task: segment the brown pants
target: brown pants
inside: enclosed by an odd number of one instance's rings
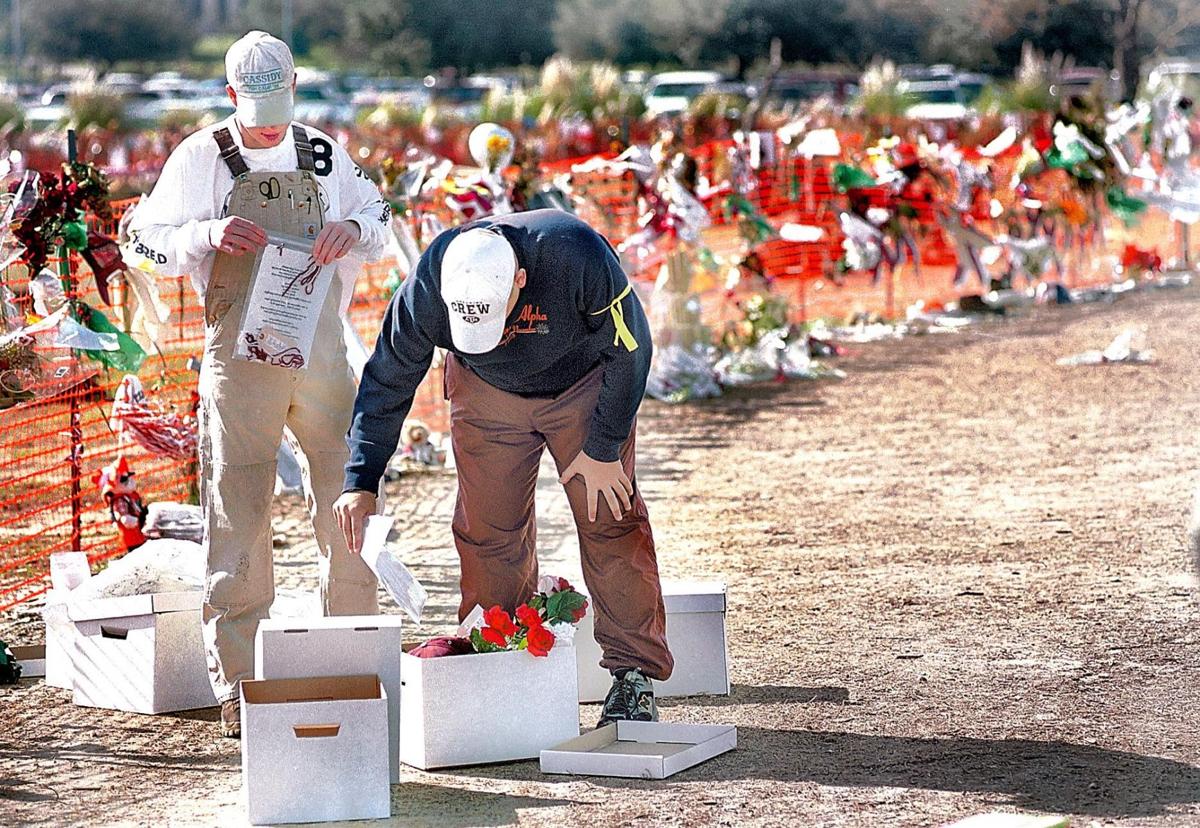
[[[535,593],[538,577],[536,549],[535,491],[542,450],[548,447],[560,473],[573,461],[585,442],[602,383],[603,369],[594,370],[556,398],[526,398],[495,389],[450,355],[446,362],[446,392],[451,404],[451,434],[458,471],[459,491],[452,528],[461,563],[461,619],[477,604],[487,608],[497,604],[511,611]],[[595,523],[588,520],[585,483],[577,475],[565,487],[578,532],[584,578],[589,592],[596,639],[603,651],[601,666],[611,671],[635,667],[654,679],[666,680],[672,672],[673,660],[665,641],[665,615],[652,534],[647,511],[634,477],[635,428],[620,452],[624,470],[634,485],[633,509],[617,521],[601,496]]]

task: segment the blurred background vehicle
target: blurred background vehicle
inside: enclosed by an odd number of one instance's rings
[[[965,92],[959,84],[957,78],[952,75],[948,77],[943,76],[937,79],[902,81],[898,91],[914,97],[917,101],[905,110],[905,116],[925,120],[960,120],[968,115],[968,108],[965,102]]]
[[[686,110],[693,100],[723,81],[722,73],[710,71],[676,71],[656,74],[649,79],[646,90],[645,101],[648,114],[655,116],[677,114]]]

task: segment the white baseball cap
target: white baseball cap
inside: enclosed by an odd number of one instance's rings
[[[515,252],[505,237],[498,231],[485,228],[474,228],[460,233],[448,243],[441,260],[441,296],[447,307],[451,336],[454,346],[463,353],[480,354],[494,349],[500,342],[505,325],[508,300],[511,294],[518,265]]]
[[[237,95],[236,116],[244,126],[255,127],[291,124],[294,112],[293,87],[295,76],[294,61],[289,47],[281,40],[265,32],[256,30],[248,33],[229,47],[225,59],[227,81]]]

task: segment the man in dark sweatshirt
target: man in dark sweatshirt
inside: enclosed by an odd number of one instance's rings
[[[376,508],[376,491],[435,347],[446,348],[445,389],[451,404],[451,436],[458,472],[459,491],[452,528],[461,563],[460,619],[476,605],[513,609],[535,593],[538,579],[534,498],[541,451],[550,448],[574,514],[603,666],[615,675],[600,721],[657,719],[651,679],[668,679],[674,663],[665,641],[665,615],[650,523],[635,477],[635,417],[643,396],[651,358],[651,342],[644,313],[608,241],[579,219],[558,210],[540,210],[483,219],[439,234],[389,305],[373,355],[365,366],[348,437],[350,452],[344,492],[334,509],[352,552],[361,549],[363,525]]]

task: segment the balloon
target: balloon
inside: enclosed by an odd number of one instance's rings
[[[515,146],[515,138],[509,130],[494,123],[484,123],[475,127],[469,135],[468,148],[471,156],[485,171],[492,173],[508,165],[512,159]]]

